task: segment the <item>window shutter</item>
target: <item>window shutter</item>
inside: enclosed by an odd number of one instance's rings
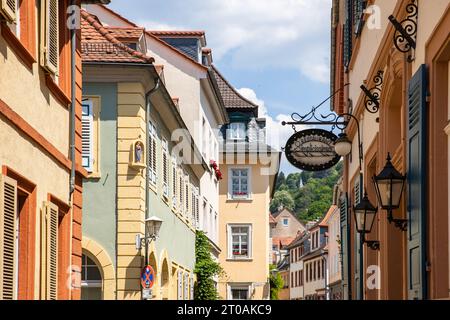
[[[41,242],[42,246],[42,250],[41,257],[42,261],[41,265],[42,269],[42,298],[48,300],[57,300],[57,287],[58,265],[58,230],[59,210],[57,206],[52,203],[46,202],[42,211],[41,228],[41,234],[42,238]]]
[[[347,194],[343,194],[340,200],[340,217],[341,239],[340,247],[341,261],[341,268],[343,284],[344,295],[349,298],[350,294],[349,289],[350,284],[349,277],[349,273],[351,262],[351,258],[349,254],[350,250],[350,241],[349,243],[350,235],[350,228],[348,223],[349,219],[348,212],[348,199]]]
[[[177,167],[176,160],[174,157],[172,160],[172,201],[173,209],[176,209],[177,205]]]
[[[183,275],[183,274],[181,270],[179,270],[178,273],[178,300],[183,300],[183,293],[182,289],[183,277],[182,279]]]
[[[156,184],[157,180],[157,175],[156,171],[157,167],[157,160],[156,156],[157,152],[156,145],[156,128],[150,121],[149,128],[149,136],[148,157],[148,164],[150,181],[154,184]]]
[[[190,279],[190,300],[194,300],[194,279],[192,276]]]
[[[427,122],[426,114],[427,78],[427,72],[426,65],[422,65],[410,81],[408,92],[408,120],[407,161],[408,183],[408,237],[408,299],[427,299],[426,250],[426,199],[427,189],[426,184],[427,148],[426,144]]]
[[[83,101],[82,108],[82,159],[83,167],[90,173],[94,172],[93,171],[94,158],[93,155],[93,101]]]
[[[366,7],[367,3],[367,0],[354,0],[354,25],[355,35],[358,36],[361,34],[364,24],[364,11]]]
[[[346,20],[344,26],[344,53],[343,57],[344,61],[344,65],[347,69],[348,67],[351,59],[352,51],[352,36],[353,38],[352,31],[352,20],[353,12],[352,14],[353,9],[352,4],[351,5],[352,0],[346,0],[345,7],[346,16]]]
[[[184,290],[184,300],[189,300],[189,291],[188,293],[189,285],[189,274],[184,274],[183,288]]]
[[[16,298],[17,268],[16,263],[17,243],[16,241],[18,224],[17,221],[17,182],[11,178],[1,175],[0,176],[0,276],[0,300],[12,300]]]
[[[0,0],[0,13],[6,18],[8,22],[12,23],[16,21],[17,0]]]
[[[162,159],[163,179],[163,194],[167,199],[169,195],[169,166],[168,151],[167,153],[168,147],[167,142],[164,138],[162,141]]]
[[[179,211],[182,215],[184,211],[184,195],[183,197],[184,189],[184,184],[183,173],[180,169],[179,174],[179,195]]]
[[[42,34],[41,41],[42,45],[41,46],[42,58],[41,62],[42,66],[50,72],[54,74],[58,74],[59,62],[59,27],[58,0],[43,0],[41,7]]]
[[[189,179],[187,175],[185,178],[185,185],[184,189],[185,195],[185,217],[189,219],[190,217],[190,211],[189,200],[190,196],[189,191]]]

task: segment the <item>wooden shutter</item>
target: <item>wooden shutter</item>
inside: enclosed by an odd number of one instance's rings
[[[178,300],[183,300],[183,292],[182,288],[183,280],[183,273],[180,269],[178,272],[178,278],[177,276],[178,284]]]
[[[200,197],[199,193],[199,189],[197,187],[196,191],[195,200],[195,225],[197,229],[200,229],[199,206],[199,197]]]
[[[340,200],[340,217],[341,239],[340,247],[341,259],[341,267],[343,286],[344,295],[348,298],[351,296],[350,287],[351,286],[350,275],[351,257],[349,253],[350,251],[350,229],[349,220],[348,203],[348,199],[347,194],[343,194]]]
[[[58,0],[43,0],[41,3],[41,21],[42,25],[41,30],[41,63],[44,68],[54,75],[58,74],[59,62],[59,27]]]
[[[157,160],[156,155],[157,157],[156,140],[156,127],[150,121],[149,128],[149,136],[148,157],[148,167],[149,171],[148,171],[151,183],[156,184],[157,180],[157,175],[156,171],[157,167]]]
[[[169,192],[169,162],[168,149],[168,145],[167,140],[163,139],[162,140],[162,161],[163,189],[163,194],[168,200]]]
[[[364,24],[364,11],[366,7],[367,3],[367,0],[354,0],[354,7],[353,11],[354,15],[354,25],[355,35],[358,36],[361,34]]]
[[[82,106],[82,159],[83,167],[90,173],[94,172],[93,171],[94,158],[93,153],[93,108],[93,102],[88,100],[87,101],[83,101]]]
[[[177,165],[176,160],[174,157],[172,160],[172,203],[173,209],[175,209],[176,211],[177,205]]]
[[[426,66],[422,65],[409,83],[408,96],[408,123],[407,158],[408,186],[407,190],[408,202],[408,235],[407,239],[408,243],[408,299],[427,299],[426,251],[426,196],[427,192],[426,179],[427,153],[426,139],[427,137],[426,97],[427,93],[427,73]]]
[[[356,292],[358,297],[361,295],[360,289],[360,267],[361,269],[360,262],[360,250],[362,250],[360,243],[360,234],[355,231],[354,244],[354,259],[355,263],[354,274]],[[356,179],[354,183],[354,204],[355,206],[360,203],[363,197],[363,177],[361,173]]]
[[[352,28],[353,23],[352,22],[353,13],[352,0],[345,0],[345,7],[346,17],[344,25],[344,41],[343,45],[344,49],[343,59],[344,65],[347,69],[350,63],[352,52],[352,43],[353,39]]]
[[[0,0],[0,12],[3,17],[9,22],[12,23],[16,22],[17,0]]]
[[[17,247],[17,230],[18,226],[17,219],[17,182],[11,178],[1,175],[0,176],[0,300],[12,300],[16,298],[17,271],[16,258],[18,248]]]
[[[194,300],[194,279],[192,276],[190,279],[190,300]]]
[[[183,288],[184,290],[184,300],[189,300],[189,274],[185,273],[187,274],[184,274]]]
[[[58,285],[57,281],[58,275],[58,233],[59,211],[58,207],[52,203],[48,202],[45,202],[42,212],[41,221],[41,267],[41,277],[42,281],[41,286],[42,299],[47,300],[57,300],[57,289]]]

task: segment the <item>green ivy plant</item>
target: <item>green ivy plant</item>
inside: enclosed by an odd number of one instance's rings
[[[224,272],[220,264],[213,260],[211,254],[211,245],[205,233],[201,231],[197,231],[196,236],[196,263],[194,271],[196,273],[197,279],[194,290],[194,300],[219,300],[219,295],[215,286],[213,279],[216,276],[222,276]]]
[[[272,265],[270,265],[270,274],[269,278],[270,290],[270,296],[271,300],[279,300],[279,292],[283,289],[284,285],[284,282],[281,276],[277,270],[276,272],[276,266]]]

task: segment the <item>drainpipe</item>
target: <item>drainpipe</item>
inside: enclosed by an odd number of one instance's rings
[[[75,153],[75,120],[76,98],[76,28],[72,28],[71,31],[71,100],[70,123],[70,159],[72,163],[71,168],[70,178],[70,182],[69,203],[72,204],[72,197],[75,190],[75,168],[76,164]],[[76,0],[72,0],[70,5],[75,6],[76,4]]]
[[[150,102],[150,98],[152,94],[156,92],[159,88],[160,84],[160,78],[158,77],[155,84],[154,88],[149,91],[146,95],[146,114],[145,118],[146,124],[146,145],[149,149],[150,139],[149,130],[150,108],[151,103]],[[149,209],[149,202],[148,191],[150,187],[150,178],[147,169],[146,176],[146,188],[145,193],[146,191],[145,204],[145,215],[146,219]],[[145,229],[145,237],[144,235],[145,241],[145,266],[149,265],[148,264],[148,244],[147,239],[149,235],[147,233],[147,228],[143,228]]]

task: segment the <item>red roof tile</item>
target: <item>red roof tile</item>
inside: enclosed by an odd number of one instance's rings
[[[296,238],[294,237],[273,237],[272,239],[272,243],[273,245],[277,245],[277,247],[280,243],[282,247],[284,247],[292,243]]]
[[[107,29],[113,36],[119,39],[138,39],[142,37],[144,33],[144,28],[134,27],[109,27],[108,25]]]
[[[83,62],[119,62],[142,63],[153,63],[155,59],[130,48],[121,42],[110,32],[108,28],[105,28],[95,16],[90,14],[84,10],[81,11],[82,43],[81,45]]]
[[[217,83],[222,96],[224,102],[225,108],[230,109],[255,109],[256,112],[259,106],[251,102],[238,93],[235,88],[231,85],[217,69],[215,66],[212,66],[212,70],[214,74]]]
[[[197,30],[151,30],[147,31],[149,32],[156,36],[161,37],[168,36],[193,37],[200,37],[205,36],[205,31]]]

